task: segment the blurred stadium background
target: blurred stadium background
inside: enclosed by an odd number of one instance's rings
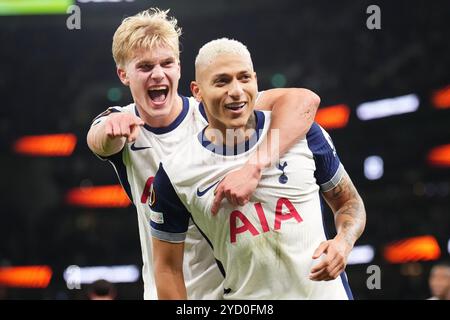
[[[181,94],[189,95],[189,82],[194,76],[193,60],[200,46],[211,39],[226,36],[245,42],[252,53],[261,90],[273,87],[306,87],[318,93],[323,100],[316,120],[331,133],[341,158],[365,201],[367,212],[367,227],[351,257],[347,272],[355,299],[424,299],[430,296],[427,280],[430,267],[439,261],[448,260],[450,247],[450,64],[449,27],[450,1],[359,1],[241,0],[67,1],[0,0],[0,82],[2,106],[0,110],[1,167],[0,272],[0,299],[86,299],[86,284],[101,276],[117,284],[119,299],[141,299],[143,290],[140,269],[142,263],[135,210],[121,190],[112,167],[98,160],[87,148],[85,139],[91,120],[108,106],[129,104],[131,95],[117,78],[111,52],[112,35],[123,18],[153,6],[171,10],[183,29]],[[81,9],[81,30],[68,30],[66,7],[76,3]],[[376,3],[381,9],[381,30],[368,30],[366,7]],[[366,285],[368,265],[379,265],[381,272],[381,289],[370,290]],[[79,290],[71,280],[74,275],[80,275],[83,281]],[[327,224],[332,227],[332,213],[327,211]],[[19,5],[15,13],[11,11],[11,2]]]

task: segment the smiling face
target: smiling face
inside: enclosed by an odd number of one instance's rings
[[[253,111],[257,93],[257,85],[256,76],[250,59],[241,55],[232,53],[225,53],[217,56],[210,62],[204,65],[198,66],[196,72],[196,81],[192,82],[191,87],[193,93],[195,97],[203,102],[208,118],[210,127],[221,131],[224,136],[227,129],[244,130]]]
[[[168,125],[174,120],[181,110],[181,101],[177,93],[180,76],[180,65],[176,55],[170,47],[162,45],[149,50],[140,49],[136,51],[132,59],[126,65],[124,69],[118,68],[117,70],[119,77],[124,84],[130,87],[131,92],[140,114],[144,121],[152,126],[159,127]]]

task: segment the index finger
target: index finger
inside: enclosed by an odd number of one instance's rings
[[[220,204],[223,199],[225,195],[223,189],[224,188],[219,188],[214,191],[215,195],[212,207],[211,206],[211,211],[213,215],[216,215],[220,206]]]

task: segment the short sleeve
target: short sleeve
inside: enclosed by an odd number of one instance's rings
[[[162,164],[161,163],[159,169],[154,178],[150,195],[150,207],[151,211],[150,218],[151,232],[153,236],[161,240],[176,243],[184,241],[189,223],[190,214],[179,198]]]
[[[308,146],[313,154],[316,167],[315,176],[317,182],[323,192],[329,191],[330,190],[337,186],[345,172],[343,165],[341,163],[331,138],[327,132],[316,123],[314,123],[306,136]]]

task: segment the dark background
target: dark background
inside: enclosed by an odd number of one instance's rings
[[[367,265],[348,265],[347,274],[356,299],[423,299],[430,296],[427,279],[432,262],[390,264],[382,258],[382,248],[390,242],[412,236],[433,235],[440,243],[443,260],[448,259],[447,243],[450,233],[449,168],[433,168],[426,161],[426,154],[432,147],[450,142],[450,110],[433,109],[430,98],[433,92],[450,84],[450,58],[449,35],[450,1],[348,1],[250,0],[138,1],[128,3],[81,3],[81,30],[68,30],[66,26],[67,15],[51,15],[0,17],[0,88],[1,92],[0,127],[1,206],[0,211],[0,266],[33,265],[50,265],[55,273],[47,289],[28,289],[8,288],[6,298],[19,299],[81,299],[84,291],[68,290],[62,277],[63,269],[72,264],[83,266],[132,264],[142,265],[135,209],[93,209],[68,206],[63,199],[69,189],[85,185],[116,184],[117,180],[111,166],[98,160],[88,149],[85,140],[92,119],[110,105],[127,105],[132,101],[128,89],[122,86],[116,74],[111,52],[112,36],[123,18],[153,6],[171,10],[182,28],[181,47],[182,78],[180,82],[180,93],[190,96],[189,83],[194,77],[193,61],[199,48],[207,41],[224,36],[242,41],[251,51],[261,90],[273,87],[271,80],[275,73],[285,74],[286,87],[306,87],[320,95],[323,106],[346,103],[352,110],[347,128],[329,130],[342,161],[364,199],[367,211],[367,228],[357,244],[370,244],[377,250],[373,264],[378,264],[382,271],[381,290],[367,290]],[[75,151],[69,158],[26,157],[13,153],[13,142],[25,135],[74,132],[78,139]],[[420,99],[419,111],[413,113],[363,122],[356,117],[356,106],[363,102],[404,95],[416,93]],[[380,180],[370,181],[363,176],[363,160],[374,153],[384,158],[385,174]],[[141,279],[138,283],[118,285],[120,299],[141,299],[143,289]],[[366,9],[372,3],[381,7],[381,30],[368,30]],[[108,100],[107,93],[110,88],[119,88],[121,97],[118,101]],[[331,212],[327,212],[328,224],[332,226]]]

